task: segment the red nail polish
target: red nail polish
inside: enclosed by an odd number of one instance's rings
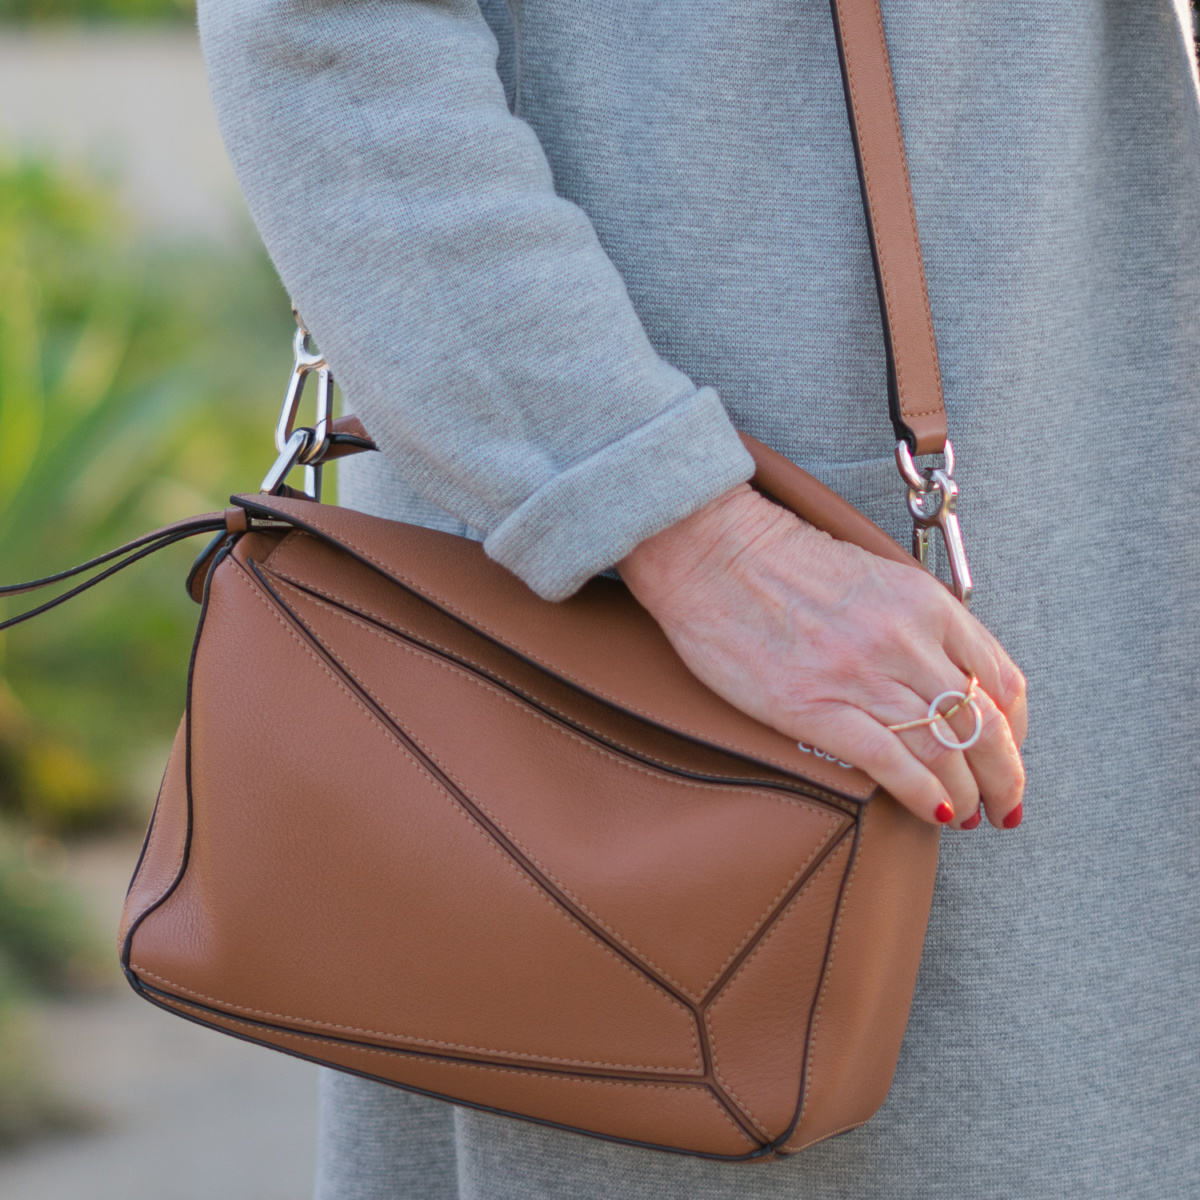
[[[1003,828],[1008,829],[1013,829],[1021,824],[1023,817],[1023,808],[1022,804],[1018,804],[1002,821]]]
[[[982,809],[977,809],[976,813],[966,821],[964,821],[960,827],[963,830],[972,830],[978,827],[982,819]]]
[[[954,818],[954,811],[950,804],[946,802],[942,802],[935,811],[935,818],[938,822],[943,824],[951,822]]]

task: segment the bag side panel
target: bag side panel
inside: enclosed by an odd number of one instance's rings
[[[763,1135],[772,1140],[784,1135],[794,1120],[805,1059],[812,1012],[820,987],[832,926],[853,847],[853,834],[848,834],[815,872],[730,979],[709,1008],[706,1017],[712,1040],[716,1076]]]
[[[119,945],[124,947],[129,931],[144,914],[165,895],[177,878],[185,860],[188,832],[188,805],[186,767],[187,715],[181,721],[172,746],[142,853],[127,894],[119,930]]]
[[[170,897],[144,919],[132,935],[131,967],[148,986],[249,1018],[368,1041],[393,1041],[465,1057],[507,1057],[587,1070],[704,1073],[693,1013],[557,905],[300,640],[238,565],[228,560],[213,573],[205,625],[196,656],[191,711],[192,832],[186,875]]]
[[[933,894],[940,830],[917,819],[888,795],[880,794],[864,811],[862,829],[834,933],[825,981],[814,1013],[800,1118],[783,1151],[790,1154],[866,1121],[883,1103],[891,1084],[911,1006]]]
[[[384,1047],[366,1047],[323,1037],[277,1029],[220,1014],[172,997],[155,995],[150,998],[173,1011],[229,1033],[339,1069],[451,1101],[607,1139],[706,1156],[736,1159],[761,1153],[761,1146],[740,1129],[706,1086],[649,1081],[587,1078],[565,1074],[557,1075],[490,1064],[478,1064],[414,1055]]]

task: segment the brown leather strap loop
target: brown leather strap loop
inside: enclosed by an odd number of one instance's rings
[[[947,427],[938,357],[902,132],[879,0],[830,0],[881,309],[887,360],[889,406],[897,438],[907,442],[914,455],[940,453],[946,441]]]

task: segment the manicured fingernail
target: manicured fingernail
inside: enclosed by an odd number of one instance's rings
[[[943,824],[951,822],[954,818],[954,811],[951,805],[946,802],[942,802],[935,811],[935,818],[938,822]]]
[[[1008,829],[1013,829],[1021,824],[1023,817],[1023,808],[1022,804],[1018,804],[1002,821],[1003,828]]]
[[[960,827],[963,830],[972,830],[978,827],[982,819],[982,809],[977,809],[976,813],[970,818],[962,823]]]

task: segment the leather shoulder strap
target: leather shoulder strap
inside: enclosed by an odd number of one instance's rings
[[[937,350],[904,143],[879,0],[830,0],[851,130],[879,298],[887,363],[887,381],[890,413],[897,439],[906,442],[914,455],[940,454],[947,440],[947,425]],[[334,438],[324,458],[340,457],[375,447],[363,430],[361,436]]]
[[[940,453],[946,441],[947,427],[938,357],[901,126],[879,0],[830,0],[879,296],[887,358],[889,407],[897,438],[906,441],[914,454]]]

